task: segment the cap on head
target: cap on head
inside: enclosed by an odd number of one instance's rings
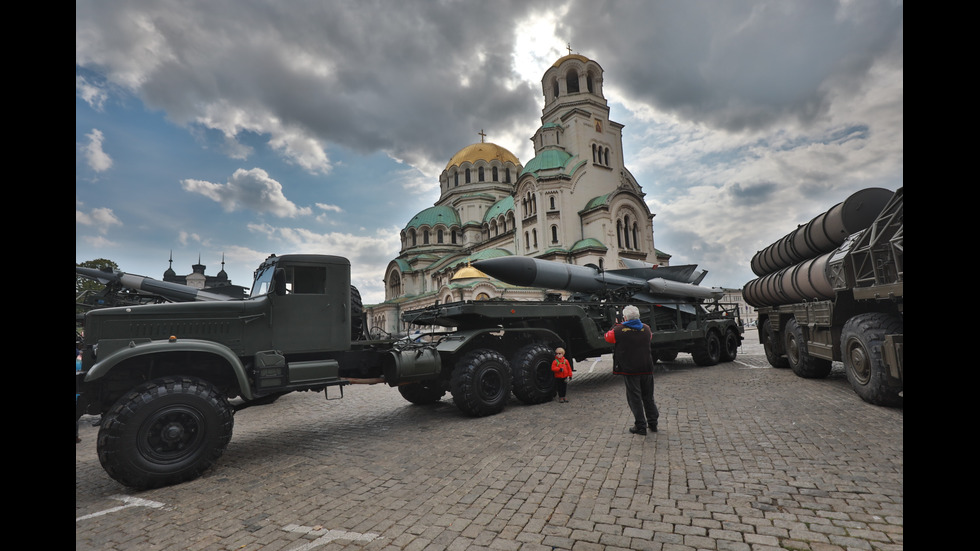
[[[639,312],[638,308],[632,305],[629,305],[623,308],[623,315],[625,320],[635,320],[639,319]]]

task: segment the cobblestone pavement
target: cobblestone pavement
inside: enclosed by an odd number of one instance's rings
[[[466,418],[448,396],[434,406],[414,406],[386,385],[347,387],[343,400],[325,400],[323,394],[293,393],[271,405],[239,411],[231,444],[218,463],[199,480],[141,493],[120,486],[102,471],[95,450],[96,428],[84,416],[76,451],[76,550],[471,550],[656,550],[660,551],[895,550],[903,548],[903,409],[867,405],[853,393],[838,365],[828,379],[804,381],[786,369],[770,369],[761,351],[747,343],[736,361],[705,368],[696,367],[685,353],[656,376],[656,400],[661,411],[660,432],[638,437],[626,432],[631,422],[621,379],[611,373],[608,357],[577,363],[567,402],[527,406],[513,399],[503,413],[485,418]]]

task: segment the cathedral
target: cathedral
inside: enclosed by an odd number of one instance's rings
[[[400,321],[400,313],[438,303],[499,298],[542,301],[547,293],[563,291],[517,287],[492,279],[469,265],[472,261],[514,255],[609,269],[624,268],[621,259],[632,259],[660,265],[669,264],[669,256],[654,248],[652,214],[644,200],[644,192],[625,165],[622,144],[622,124],[609,120],[609,109],[602,91],[602,69],[596,61],[571,53],[557,60],[541,78],[544,101],[540,125],[532,137],[535,156],[524,164],[506,148],[483,139],[456,152],[439,177],[440,196],[435,205],[416,214],[401,231],[400,255],[389,263],[384,274],[385,302],[365,308],[372,331],[400,334],[410,330]]]

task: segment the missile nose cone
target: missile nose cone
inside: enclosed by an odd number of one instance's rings
[[[533,258],[526,257],[503,257],[476,261],[471,265],[486,274],[497,279],[514,285],[525,286],[531,286],[537,278],[537,268]]]

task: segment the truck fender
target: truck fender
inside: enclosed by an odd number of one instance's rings
[[[165,340],[132,340],[128,346],[113,351],[106,357],[100,358],[86,374],[83,380],[87,383],[95,381],[103,377],[119,364],[127,360],[141,356],[165,353],[180,352],[201,352],[219,356],[229,364],[234,372],[243,398],[248,399],[254,399],[244,365],[236,354],[226,346],[210,341],[194,339],[177,339],[173,341]]]
[[[551,330],[539,328],[482,328],[457,331],[441,338],[436,347],[439,353],[452,354],[463,349],[477,338],[489,335],[502,339],[508,334],[515,334],[524,337],[532,335],[538,340],[545,342],[564,343],[563,339]]]

